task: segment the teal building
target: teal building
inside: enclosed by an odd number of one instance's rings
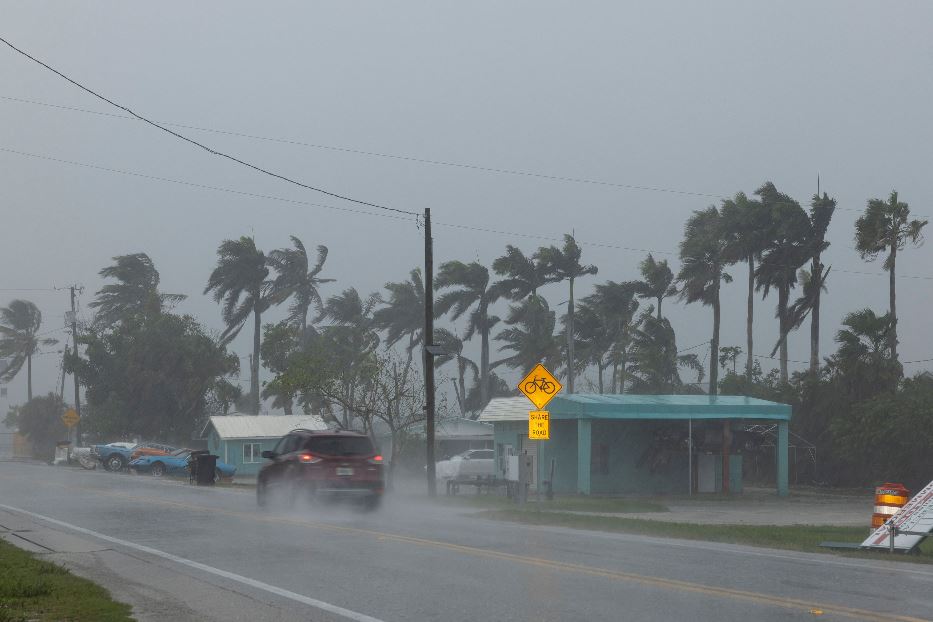
[[[233,414],[222,416],[211,416],[202,432],[202,438],[206,438],[209,451],[225,462],[237,468],[235,477],[248,479],[256,476],[264,461],[261,456],[262,451],[273,449],[281,438],[293,430],[298,429],[323,430],[328,428],[320,417],[308,415],[244,415]]]
[[[558,493],[601,494],[685,494],[693,492],[717,492],[722,490],[722,431],[725,424],[733,431],[733,438],[743,439],[743,429],[764,424],[774,431],[776,488],[779,495],[788,494],[788,438],[791,409],[789,405],[742,396],[595,394],[556,395],[546,407],[550,420],[550,439],[537,441],[528,439],[528,412],[534,408],[525,397],[493,399],[480,415],[479,421],[493,424],[499,477],[504,476],[507,456],[527,454],[533,457],[533,487],[553,477],[553,490]],[[729,450],[729,488],[733,493],[742,491],[743,454],[734,441]]]

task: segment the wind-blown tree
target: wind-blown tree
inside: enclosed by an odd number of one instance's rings
[[[812,252],[808,245],[808,235],[810,231],[810,220],[806,213],[796,201],[777,190],[771,182],[767,182],[756,191],[764,207],[770,211],[772,226],[768,229],[769,237],[756,274],[757,287],[767,296],[772,288],[778,291],[776,315],[779,322],[779,339],[772,351],[772,355],[780,349],[780,378],[783,383],[788,382],[788,354],[787,337],[793,328],[794,321],[790,313],[790,293],[797,283],[797,270],[811,258]]]
[[[699,302],[706,306],[711,306],[713,313],[712,337],[710,346],[709,379],[709,394],[715,396],[718,388],[718,360],[721,316],[720,297],[721,282],[731,282],[731,277],[724,272],[726,240],[724,222],[720,213],[716,207],[711,206],[705,210],[695,211],[685,225],[684,237],[680,244],[680,257],[682,266],[677,279],[682,283],[681,297],[688,303]]]
[[[632,336],[636,326],[635,319],[639,304],[636,298],[637,282],[618,282],[609,281],[595,286],[594,293],[584,299],[584,303],[597,313],[605,328],[607,352],[607,364],[611,365],[610,393],[624,392],[629,352],[632,342]]]
[[[657,300],[656,310],[658,319],[662,319],[662,303],[664,298],[675,296],[678,292],[674,280],[674,275],[668,264],[667,260],[656,261],[650,253],[639,265],[642,280],[637,282],[637,293],[640,298]]]
[[[10,408],[5,417],[5,423],[10,429],[15,429],[29,440],[32,446],[33,457],[45,460],[51,459],[54,455],[56,442],[62,440],[68,436],[68,430],[64,425],[61,418],[65,411],[65,405],[59,395],[50,392],[49,395],[37,397],[20,406]]]
[[[445,354],[434,357],[435,368],[439,368],[450,362],[456,362],[457,372],[456,379],[452,378],[461,416],[467,416],[466,401],[467,396],[466,377],[468,372],[472,373],[474,385],[478,379],[479,369],[476,363],[463,354],[464,341],[447,329],[436,329],[434,343],[444,349]]]
[[[99,326],[108,326],[128,317],[158,315],[171,306],[186,299],[185,295],[159,292],[160,276],[149,256],[145,252],[112,257],[114,264],[100,270],[99,275],[104,278],[114,279],[117,283],[108,283],[97,292],[95,300],[88,305],[97,309],[95,321]]]
[[[275,375],[284,373],[287,369],[293,356],[307,346],[308,341],[316,336],[317,332],[312,328],[304,329],[299,325],[286,321],[275,324],[266,324],[260,350],[262,365]],[[282,408],[286,415],[292,415],[296,393],[287,391],[284,386],[265,383],[261,394],[264,399],[273,399],[272,408]]]
[[[9,381],[17,375],[25,364],[27,372],[27,400],[33,400],[32,379],[32,358],[42,345],[53,345],[58,341],[51,338],[40,338],[39,331],[42,321],[42,315],[37,306],[30,301],[17,299],[12,301],[7,307],[0,308],[0,359],[8,358],[8,365],[0,374],[0,381]]]
[[[820,327],[820,305],[822,292],[826,291],[826,281],[830,268],[823,265],[821,261],[821,253],[828,248],[829,243],[826,239],[826,233],[836,207],[836,201],[824,193],[822,197],[814,195],[811,201],[810,220],[810,230],[808,234],[808,246],[812,254],[810,272],[802,276],[804,297],[798,306],[796,302],[792,314],[801,312],[797,309],[809,310],[811,317],[811,342],[809,368],[811,374],[818,374],[820,364],[819,349]]]
[[[906,247],[907,241],[917,245],[922,242],[922,229],[928,224],[927,220],[909,220],[910,212],[908,204],[899,201],[897,191],[892,191],[887,202],[880,199],[870,199],[863,215],[857,220],[855,237],[856,249],[864,260],[873,261],[879,254],[887,252],[883,268],[889,273],[889,311],[893,325],[890,336],[892,357],[897,358],[896,270],[897,253]]]
[[[730,346],[725,347],[720,347],[719,364],[724,370],[731,364],[733,374],[736,374],[736,362],[742,351],[742,347]]]
[[[680,376],[679,367],[685,367],[697,371],[698,382],[702,381],[703,367],[696,355],[678,355],[675,332],[667,318],[658,319],[653,315],[653,310],[650,306],[642,312],[632,337],[631,356],[627,371],[633,392],[647,394],[673,394],[690,392],[689,385],[685,385]]]
[[[880,390],[893,392],[902,374],[902,368],[893,355],[891,333],[895,330],[893,318],[890,313],[879,316],[867,308],[848,314],[843,321],[843,327],[836,333],[836,341],[839,345],[837,352],[831,362],[831,366],[839,370],[847,380],[846,393],[859,399],[875,394]]]
[[[579,262],[583,252],[572,236],[565,234],[563,249],[552,246],[540,249],[539,255],[545,266],[545,272],[553,282],[560,282],[565,280],[569,281],[569,296],[567,318],[567,385],[568,393],[574,393],[574,342],[575,338],[574,325],[574,312],[575,308],[574,291],[575,280],[585,276],[594,275],[599,271],[595,265],[584,265]]]
[[[255,415],[259,413],[259,376],[261,331],[261,315],[270,306],[267,260],[263,252],[258,249],[253,238],[244,236],[236,240],[223,240],[217,251],[218,258],[217,265],[210,275],[204,294],[212,292],[215,302],[223,302],[222,316],[226,326],[221,335],[222,343],[227,344],[238,335],[252,313],[254,321],[253,350],[250,378],[250,408]]]
[[[578,314],[574,325],[575,339],[580,347],[575,350],[575,357],[572,361],[576,371],[582,374],[590,365],[595,365],[597,369],[597,385],[598,393],[604,393],[604,371],[608,364],[607,355],[612,345],[611,325],[601,313],[590,297],[586,297],[578,307]]]
[[[435,310],[440,316],[450,312],[452,320],[457,320],[471,309],[463,339],[470,340],[478,333],[481,340],[481,351],[479,369],[480,408],[485,407],[491,397],[490,384],[490,334],[493,327],[500,321],[499,317],[490,314],[490,306],[499,299],[501,293],[497,285],[490,285],[490,276],[487,268],[477,262],[465,263],[458,261],[450,261],[441,265],[435,280],[437,287],[447,289],[435,302]]]
[[[725,229],[727,242],[724,254],[727,263],[732,264],[744,261],[748,265],[746,327],[746,365],[745,374],[747,383],[751,383],[753,374],[754,350],[753,320],[754,316],[755,262],[760,259],[769,238],[769,232],[771,225],[771,211],[763,206],[759,201],[749,199],[743,192],[739,192],[731,199],[724,200],[720,210]]]
[[[506,254],[496,259],[493,263],[493,269],[498,275],[506,277],[496,283],[497,290],[504,296],[515,302],[529,296],[536,296],[539,288],[551,281],[551,269],[539,252],[527,257],[521,250],[509,244],[506,249]]]
[[[378,329],[386,332],[384,343],[386,348],[390,348],[402,340],[407,339],[406,349],[407,359],[404,371],[410,369],[414,350],[424,342],[425,292],[421,270],[417,268],[411,271],[409,280],[400,282],[389,282],[384,285],[388,293],[388,300],[383,300],[384,305],[373,313],[374,326]]]
[[[532,369],[536,364],[541,363],[551,369],[557,369],[561,361],[561,346],[559,337],[554,334],[556,322],[555,312],[551,311],[546,301],[540,296],[532,295],[517,305],[511,306],[506,321],[509,328],[504,329],[496,336],[496,340],[504,343],[499,350],[513,353],[492,364],[492,368],[503,365],[526,372]]]
[[[323,303],[319,290],[322,285],[336,280],[320,276],[328,255],[328,248],[320,244],[317,248],[317,256],[313,266],[303,243],[297,236],[290,236],[294,248],[277,249],[269,252],[268,263],[276,273],[272,286],[271,300],[273,304],[280,304],[291,297],[292,301],[286,321],[301,327],[302,333],[308,328],[308,314],[312,306],[320,313]]]

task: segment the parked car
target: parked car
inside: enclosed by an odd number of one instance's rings
[[[262,457],[270,461],[261,468],[257,480],[257,502],[260,507],[268,505],[271,498],[280,496],[289,505],[298,497],[310,500],[347,499],[358,501],[367,509],[376,509],[381,502],[385,489],[383,458],[376,450],[368,435],[350,431],[324,431],[294,430],[280,440],[273,451],[262,451]]]
[[[127,442],[114,442],[112,443],[95,445],[91,446],[91,454],[97,458],[103,465],[106,470],[111,471],[121,471],[130,461],[130,457],[133,450],[137,447],[137,443]]]
[[[129,468],[138,473],[148,473],[154,477],[169,476],[189,476],[188,460],[192,453],[191,449],[178,449],[170,454],[164,455],[145,455],[138,458],[129,463]],[[235,475],[236,467],[217,460],[215,467],[215,478],[220,479],[229,479]]]
[[[470,449],[448,459],[437,462],[435,468],[435,475],[438,480],[459,479],[470,479],[480,477],[490,477],[495,475],[495,462],[494,449]]]
[[[145,443],[137,446],[132,452],[130,456],[130,462],[144,455],[168,455],[179,449],[173,446],[156,443]]]

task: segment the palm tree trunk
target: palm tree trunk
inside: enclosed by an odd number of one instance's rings
[[[713,327],[712,338],[710,346],[710,366],[709,389],[709,395],[716,396],[718,389],[718,360],[720,336],[720,327],[721,313],[719,291],[719,281],[717,280],[715,295],[713,301]]]
[[[567,332],[568,344],[568,394],[574,394],[574,314],[574,277],[569,278],[570,289],[568,308],[568,328]],[[600,393],[602,393],[602,386],[600,386]]]
[[[746,381],[749,387],[752,381],[754,356],[753,353],[753,327],[754,305],[754,255],[748,255],[748,282],[747,305],[747,316],[746,320],[747,342]]]
[[[627,349],[623,349],[622,356],[620,363],[619,394],[624,394],[625,390],[626,375],[628,355]]]
[[[480,386],[480,394],[481,400],[480,409],[485,408],[489,400],[489,352],[490,346],[489,341],[488,310],[484,305],[480,310],[480,321],[482,322],[481,337]]]
[[[598,362],[597,360],[598,374],[598,390],[599,394],[604,394],[604,378],[603,380],[604,364],[600,359]]]
[[[288,396],[283,399],[283,410],[286,416],[291,416],[293,413],[293,398],[290,396]]]
[[[617,360],[613,360],[612,369],[612,376],[610,384],[610,394],[617,394],[617,385],[618,369],[619,365]]]
[[[892,328],[890,340],[891,360],[897,360],[897,346],[898,342],[897,335],[896,293],[895,284],[895,272],[897,245],[896,240],[891,246],[889,277],[889,289],[890,313],[892,321]]]
[[[788,346],[789,328],[787,325],[789,290],[789,286],[783,284],[779,289],[779,303],[778,308],[779,330],[779,335],[783,337],[780,344],[780,377],[782,383],[788,383]]]
[[[462,416],[466,416],[465,407],[465,398],[466,394],[465,389],[465,380],[466,366],[461,357],[458,357],[458,380],[459,388],[457,396],[461,414]]]
[[[250,403],[253,410],[253,414],[259,414],[259,382],[258,378],[259,372],[261,333],[261,313],[257,308],[254,312],[253,356],[251,362],[250,397]]]
[[[663,296],[658,296],[657,313],[657,318],[659,321],[662,319],[661,308]]]
[[[819,366],[819,340],[820,318],[820,300],[822,285],[822,266],[820,262],[820,254],[814,256],[811,269],[811,279],[818,279],[813,283],[816,287],[811,312],[811,320],[810,351],[809,370],[811,375],[815,378],[818,372]]]
[[[27,357],[27,393],[28,401],[31,401],[33,397],[32,388],[32,381],[31,358],[31,353]]]

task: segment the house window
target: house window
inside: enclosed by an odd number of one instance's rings
[[[247,443],[243,445],[243,463],[257,463],[261,462],[261,443]]]

